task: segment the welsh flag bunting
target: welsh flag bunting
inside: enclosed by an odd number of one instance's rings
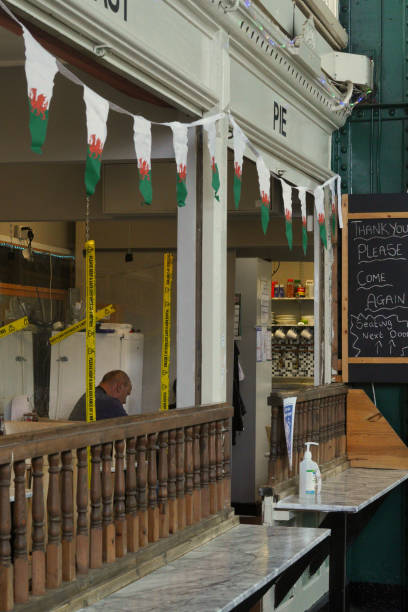
[[[234,177],[233,188],[235,207],[238,210],[241,194],[242,178],[243,160],[243,156],[247,142],[247,138],[233,118],[230,115],[230,121],[233,128],[234,152]]]
[[[186,171],[188,147],[187,140],[188,136],[187,129],[188,129],[187,125],[176,122],[169,123],[173,133],[173,144],[176,161],[177,171],[177,203],[179,207],[184,207],[187,194],[186,181]]]
[[[337,175],[337,198],[338,218],[339,226],[342,230],[343,227],[342,212],[342,208],[341,187],[341,179],[340,175]]]
[[[151,157],[151,147],[152,143],[151,130],[151,122],[140,116],[134,116],[134,143],[138,167],[139,177],[139,188],[144,200],[144,204],[150,205],[152,201]]]
[[[218,167],[215,157],[216,151],[216,131],[215,120],[203,123],[203,126],[207,133],[208,141],[208,147],[210,155],[211,164],[212,172],[212,186],[214,190],[214,196],[217,201],[219,201],[218,191],[220,187],[220,181]]]
[[[109,110],[109,102],[84,85],[84,99],[86,106],[87,134],[88,134],[88,148],[85,175],[86,194],[90,196],[94,194],[96,186],[100,178],[101,162],[102,154],[107,134],[107,121]]]
[[[302,187],[298,187],[299,198],[301,205],[302,229],[302,245],[304,254],[306,255],[308,239],[307,232],[307,226],[306,203],[306,188]]]
[[[336,228],[336,204],[335,185],[336,177],[332,177],[334,178],[330,180],[329,184],[331,199],[331,230],[332,240],[335,236]]]
[[[326,249],[327,247],[327,239],[325,222],[324,199],[324,190],[322,186],[318,186],[314,192],[316,212],[317,212],[318,221],[320,232],[320,237]]]
[[[270,173],[263,160],[259,154],[257,157],[256,164],[258,174],[258,178],[262,203],[261,204],[261,220],[262,228],[265,235],[266,233],[269,222],[270,198]]]
[[[285,225],[286,235],[290,251],[292,250],[293,240],[292,217],[292,187],[286,183],[283,179],[281,179],[283,201],[284,205],[285,219]]]
[[[29,102],[30,118],[29,126],[31,135],[31,148],[33,152],[41,154],[47,131],[49,108],[53,92],[54,81],[58,68],[56,58],[47,51],[37,42],[26,28],[22,25],[25,47],[25,54],[26,58],[25,67],[27,82]]]

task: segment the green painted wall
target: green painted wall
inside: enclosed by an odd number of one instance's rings
[[[408,2],[400,0],[340,0],[339,5],[340,20],[349,33],[349,52],[368,55],[374,59],[375,64],[373,93],[367,101],[356,108],[346,125],[333,136],[332,157],[333,170],[341,174],[344,193],[391,193],[407,191],[408,185]],[[400,487],[387,498],[369,524],[356,541],[349,555],[349,579],[354,582],[369,582],[407,586],[406,571],[407,489]],[[407,385],[375,385],[378,407],[402,438],[407,441],[407,396]],[[372,399],[371,385],[363,386]]]

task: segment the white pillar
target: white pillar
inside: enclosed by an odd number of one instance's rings
[[[178,209],[177,238],[177,391],[176,398],[177,408],[190,407],[195,405],[196,341],[196,198],[197,194],[196,179],[196,128],[191,128],[188,132],[188,149],[186,186],[188,193],[186,200],[186,206]]]
[[[222,402],[226,401],[226,345],[227,263],[227,152],[228,120],[224,119],[217,123],[217,159],[221,185],[219,193],[219,201],[215,200],[211,182],[211,169],[206,136],[203,145],[203,217],[202,250],[202,344],[201,404]],[[225,109],[229,101],[230,78],[229,69],[228,36],[225,32],[219,32],[217,57],[214,63],[214,75],[220,102],[218,107],[212,110],[211,114]]]

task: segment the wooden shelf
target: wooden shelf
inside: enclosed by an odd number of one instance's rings
[[[288,297],[278,297],[280,298],[275,297],[273,298],[271,298],[271,302],[278,301],[313,301],[314,299],[315,298],[300,297],[296,297],[292,298]]]

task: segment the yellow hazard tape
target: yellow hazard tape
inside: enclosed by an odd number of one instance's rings
[[[96,321],[96,301],[95,272],[95,243],[92,239],[85,243],[86,253],[86,422],[92,422],[96,420],[95,396],[95,343]]]
[[[160,410],[168,410],[169,398],[169,375],[170,353],[171,312],[171,292],[173,273],[173,254],[169,253],[165,253],[164,258],[163,296],[163,312],[162,335],[161,373],[161,397]]]
[[[86,327],[86,319],[84,319],[68,327],[64,330],[53,336],[49,339],[49,344],[53,345],[65,339],[76,332],[80,331]],[[103,319],[107,317],[111,314],[115,312],[115,308],[111,304],[101,309],[96,312],[96,321]]]
[[[28,326],[29,322],[27,317],[23,317],[8,324],[0,328],[0,338],[5,337],[15,332],[20,331]]]

